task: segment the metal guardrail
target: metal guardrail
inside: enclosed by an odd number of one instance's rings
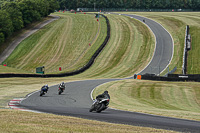
[[[189,34],[189,25],[186,26],[185,39],[184,46],[183,55],[183,59],[182,70],[182,74],[186,74],[187,72],[187,53],[189,49],[190,51],[190,44],[191,46],[190,41],[191,36]]]
[[[78,11],[82,10],[80,11],[89,12],[95,12],[99,11],[103,12],[106,11],[110,12],[119,11],[124,11],[122,12],[126,11],[129,12],[129,11],[134,12],[191,12],[195,10],[191,9],[144,9],[140,8],[142,9],[130,8],[79,8],[75,9]]]

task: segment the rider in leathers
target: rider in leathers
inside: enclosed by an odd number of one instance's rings
[[[108,91],[104,91],[104,93],[97,96],[96,95],[96,100],[99,101],[102,99],[110,99],[110,94],[109,96]],[[107,109],[108,108],[107,105],[109,104],[109,102],[103,110]]]
[[[106,98],[110,99],[110,94],[109,96],[108,91],[104,91],[104,93],[97,96],[96,97],[97,100],[99,100],[103,98],[105,98],[106,100]]]
[[[63,81],[62,83],[60,83],[59,87],[63,93],[64,89],[65,91],[65,85]]]
[[[45,85],[41,88],[42,91],[47,93],[47,92],[49,88],[47,84]]]

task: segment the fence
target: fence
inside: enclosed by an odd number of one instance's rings
[[[194,10],[192,9],[144,9],[128,8],[129,9],[125,8],[77,8],[77,11],[81,11],[79,10],[86,12],[95,12],[100,11],[102,12],[107,11],[111,12],[116,11],[124,11],[139,12],[190,12]]]
[[[189,34],[189,26],[188,25],[186,26],[185,39],[184,46],[183,57],[182,72],[182,74],[186,74],[187,72],[187,53],[190,49],[191,45],[190,47],[191,43],[190,44],[191,40],[191,36]]]
[[[193,75],[189,75],[175,74],[168,74],[168,77],[161,76],[151,75],[141,75],[141,79],[148,80],[165,81],[191,81],[200,82],[200,74]]]

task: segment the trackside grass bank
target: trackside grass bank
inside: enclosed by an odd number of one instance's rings
[[[23,73],[27,74],[27,71],[26,71],[19,69],[14,68],[6,66],[0,65],[0,73],[22,73],[23,75]]]
[[[11,110],[0,109],[0,131],[5,133],[10,132],[26,132],[30,133],[41,132],[45,133],[50,132],[65,133],[105,133],[130,133],[143,132],[141,133],[148,132],[153,132],[164,133],[173,132],[171,131],[163,130],[144,127],[128,126],[130,125],[114,124],[108,123],[82,119],[73,117],[61,116],[50,114],[42,114],[27,112]]]
[[[100,54],[90,69],[83,73],[76,76],[78,77],[101,78],[117,78],[122,77],[133,76],[135,72],[136,73],[141,71],[148,63],[153,55],[155,43],[155,39],[152,32],[142,23],[137,20],[133,19],[129,17],[113,15],[106,15],[108,18],[110,22],[111,28],[111,34],[110,39],[108,43],[104,49]]]
[[[77,70],[78,69],[87,63],[96,50],[101,45],[105,38],[107,30],[105,19],[101,17],[98,22],[94,17],[94,14],[84,14],[58,13],[53,14],[61,17],[61,18],[47,25],[43,28],[26,39],[20,44],[8,58],[8,59],[4,61],[9,66],[20,69],[32,72],[35,72],[35,68],[41,66],[45,66],[46,73],[54,73],[59,72],[59,67],[62,67],[62,72]],[[91,46],[88,44],[91,43]]]
[[[188,64],[187,66],[188,74],[200,74],[200,64],[200,60],[199,56],[200,46],[199,44],[200,40],[199,36],[200,22],[200,16],[199,12],[135,12],[129,14],[134,14],[144,16],[148,18],[150,18],[163,25],[172,36],[174,41],[174,54],[173,59],[169,67],[170,71],[171,70],[175,67],[177,67],[177,71],[174,73],[181,74],[182,72],[182,63],[184,42],[186,25],[190,25],[190,33],[192,37],[192,48],[188,53]],[[164,73],[168,72],[166,70]]]
[[[110,22],[111,28],[111,34],[110,39],[107,45],[100,54],[91,68],[85,73],[80,75],[79,77],[98,78],[107,78],[132,76],[133,74],[138,72],[142,70],[148,63],[150,61],[153,54],[155,43],[155,39],[153,35],[149,29],[142,23],[134,19],[129,18],[129,17],[113,15],[107,15]],[[30,59],[26,60],[24,59],[29,57],[33,55],[29,53],[25,54],[24,53],[22,58],[20,59],[13,55],[18,55],[20,51],[30,43],[37,43],[32,40],[37,39],[36,35],[41,38],[38,40],[46,40],[47,38],[39,36],[47,35],[46,36],[50,36],[49,33],[45,34],[49,31],[52,35],[54,31],[57,33],[57,30],[51,30],[51,28],[56,27],[53,29],[59,28],[60,23],[61,20],[68,25],[65,27],[69,27],[71,26],[68,21],[71,20],[74,27],[78,26],[85,21],[89,21],[94,21],[94,18],[86,17],[90,20],[84,20],[86,19],[84,15],[66,14],[56,14],[61,16],[62,18],[46,26],[50,28],[44,28],[40,31],[36,33],[22,42],[18,48],[8,60],[16,62],[16,65],[19,67],[18,70],[23,70],[25,69],[20,67],[20,66],[25,64],[21,61],[23,60],[25,61],[26,66],[30,66],[33,72],[35,72],[34,65],[35,64],[31,62],[41,62],[39,66],[43,66],[42,62],[38,60],[40,57],[45,56],[44,58],[55,56],[55,60],[51,58],[49,61],[45,60],[49,65],[53,65],[57,67],[57,69],[61,66],[64,71],[75,70],[82,66],[77,64],[86,64],[87,61],[84,59],[89,59],[92,55],[92,54],[103,40],[105,35],[106,31],[105,23],[103,18],[99,19],[100,23],[96,25],[99,31],[95,32],[96,34],[96,38],[95,42],[90,48],[87,43],[87,48],[84,43],[82,47],[82,39],[75,37],[77,41],[73,48],[72,44],[69,42],[71,38],[66,36],[62,38],[57,38],[54,43],[48,43],[48,48],[59,40],[62,42],[66,42],[66,44],[62,43],[61,46],[65,45],[66,49],[63,52],[62,59],[60,59],[60,53],[50,52],[46,51],[49,49],[37,49],[38,52],[43,50],[42,56],[37,57],[38,61]],[[71,33],[69,36],[76,36],[76,31],[78,35],[79,34],[78,29],[76,30],[72,27],[71,31],[66,31]],[[56,62],[60,60],[64,64],[68,64],[72,63],[73,65],[63,68],[61,64],[59,66]],[[7,72],[11,71],[17,74],[17,68],[14,72],[14,68],[13,70],[2,67]],[[36,54],[39,56],[35,50],[32,50],[33,54]],[[72,59],[73,54],[78,55]],[[48,73],[50,69],[46,68],[46,72]],[[58,29],[60,34],[63,34],[60,30]],[[81,29],[86,31],[90,29],[88,29]],[[60,46],[61,51],[64,49]],[[3,69],[0,73],[4,73]],[[79,23],[75,24],[77,20]],[[83,50],[81,54],[81,49],[85,49]],[[18,62],[14,60],[17,58]],[[88,27],[92,29],[92,26]],[[53,39],[49,37],[48,39]],[[51,73],[56,73],[55,71]],[[57,36],[57,34],[53,35]],[[77,46],[75,45],[80,44]],[[49,62],[54,61],[51,63]]]
[[[200,83],[196,82],[163,82],[153,81],[133,80],[122,80],[120,81],[110,82],[102,85],[96,88],[93,94],[94,98],[96,95],[104,92],[104,90],[108,90],[111,97],[110,107],[122,110],[132,111],[158,115],[165,116],[188,119],[196,120],[200,121],[200,88],[199,90]]]
[[[188,53],[188,67],[187,69],[189,74],[200,74],[200,66],[199,68],[200,64],[200,39],[199,34],[200,36],[200,26],[191,26],[190,29],[190,33],[192,37],[192,41],[191,45],[192,43],[191,49]],[[200,23],[200,19],[197,19],[199,23]]]
[[[155,41],[149,29],[142,23],[128,17],[112,15],[108,15],[111,25],[111,38],[108,44],[99,56],[93,66],[85,72],[77,76],[62,78],[49,78],[45,79],[37,78],[12,78],[0,79],[0,108],[7,108],[7,104],[12,98],[23,97],[32,92],[40,89],[42,85],[46,84],[53,85],[59,84],[61,81],[68,82],[74,80],[81,80],[89,78],[114,78],[131,76],[142,69],[148,62],[150,60],[153,53]],[[102,85],[95,89],[94,96],[102,92],[106,89],[111,95],[111,107],[120,109],[173,117],[197,120],[200,120],[200,96],[199,83],[171,82],[158,82],[134,80],[122,80],[124,81],[112,82]],[[37,132],[35,131],[44,132],[116,132],[171,132],[162,130],[140,127],[136,127],[124,125],[111,124],[63,116],[58,116],[50,114],[39,114],[27,112],[21,112],[13,110],[0,109],[0,131],[5,132]],[[56,68],[60,65],[58,59],[62,56],[61,63],[67,55],[58,54],[61,53],[67,53],[72,56],[65,62],[73,64],[71,68],[77,68],[79,63],[83,61],[80,55],[79,46],[71,45],[75,42],[79,44],[88,44],[88,42],[78,37],[68,42],[64,38],[72,38],[69,33],[77,36],[84,32],[85,30],[89,29],[93,31],[91,37],[92,38],[96,35],[98,28],[98,24],[94,16],[88,16],[88,20],[92,20],[94,22],[94,26],[88,27],[86,25],[80,25],[86,19],[81,14],[78,19],[74,14],[58,14],[63,18],[42,29],[41,34],[29,39],[30,43],[37,42],[38,46],[42,45],[45,43],[52,44],[51,47],[47,46],[43,49],[44,53],[41,52],[31,51],[39,57],[42,55],[49,55],[49,57],[42,58],[35,58],[34,61],[48,60],[47,62],[51,67],[48,68]],[[177,65],[181,66],[182,57],[179,53],[183,51],[180,44],[184,36],[181,30],[185,30],[185,26],[184,19],[189,22],[186,23],[193,22],[194,26],[198,26],[197,20],[199,19],[197,14],[194,16],[183,18],[188,15],[172,14],[170,17],[167,13],[165,14],[141,13],[141,15],[147,16],[158,21],[164,25],[170,32],[174,38],[175,44],[174,58],[171,64],[170,69]],[[17,68],[27,70],[33,66],[31,59],[27,64],[25,59]],[[103,30],[105,24],[102,24],[98,36],[99,41],[100,43],[106,30]],[[68,26],[72,26],[74,19],[79,27],[74,27],[76,31],[72,32],[73,29],[68,29]],[[84,47],[87,51],[85,55],[90,54],[89,50],[94,51],[95,47],[90,47],[91,49]],[[63,49],[64,43],[69,44],[69,48],[66,44],[66,52],[61,52],[60,49]],[[69,30],[60,33],[62,29],[59,25],[66,26],[64,27]],[[28,60],[31,55],[33,54],[24,54]],[[0,67],[1,71],[16,71],[14,70],[6,70]],[[83,32],[78,31],[82,26]],[[77,50],[79,54],[72,54]],[[56,30],[56,34],[52,32]],[[22,60],[24,58],[17,58]],[[100,20],[102,23],[104,20]],[[48,35],[54,34],[48,37]],[[180,66],[177,72],[179,72]],[[42,32],[46,30],[43,34]],[[53,45],[55,43],[58,45]]]
[[[34,22],[28,25],[24,28],[19,31],[13,33],[11,36],[7,38],[5,42],[1,44],[0,49],[0,54],[7,48],[10,43],[11,43],[17,38],[21,35],[25,33],[31,29],[32,27],[37,26],[37,25],[42,23],[43,22],[52,18],[51,16],[48,16],[44,18],[39,21]]]

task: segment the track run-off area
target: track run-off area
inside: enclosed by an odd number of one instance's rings
[[[45,96],[41,97],[39,95],[39,91],[31,93],[24,99],[20,102],[19,106],[22,108],[41,112],[50,113],[61,115],[72,116],[89,119],[109,122],[114,123],[125,124],[137,126],[151,127],[155,128],[171,130],[179,131],[184,132],[200,132],[200,122],[196,121],[181,119],[160,116],[144,114],[142,113],[132,112],[117,110],[109,108],[101,113],[90,113],[89,109],[92,103],[91,93],[96,87],[101,85],[113,81],[122,80],[124,79],[98,79],[94,80],[86,80],[70,82],[66,83],[67,90],[61,95],[57,95],[58,89],[58,85],[51,86],[48,92]],[[171,35],[158,23],[152,20],[142,17],[134,15],[116,14],[117,15],[124,15],[141,21],[145,20],[145,24],[150,28],[154,35],[156,39],[155,49],[153,57],[151,61],[144,70],[141,71],[140,74],[149,73],[153,73],[158,74],[163,71],[167,67],[171,60],[173,56],[173,41]],[[153,68],[158,68],[159,66],[159,71]]]

